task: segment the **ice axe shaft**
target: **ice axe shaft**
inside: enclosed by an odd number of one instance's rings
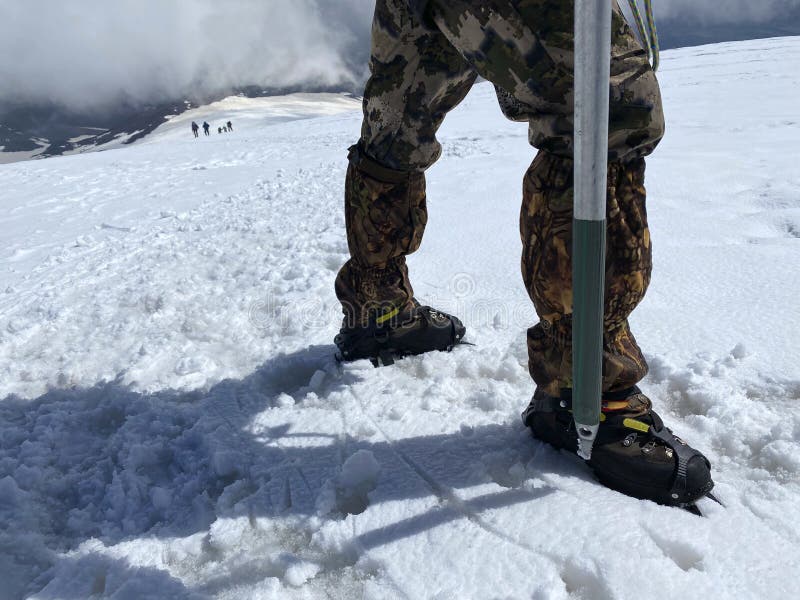
[[[606,204],[612,0],[575,0],[575,39],[574,170],[573,271],[573,412],[579,443],[578,454],[586,460],[590,459],[600,421],[601,401],[605,272]]]

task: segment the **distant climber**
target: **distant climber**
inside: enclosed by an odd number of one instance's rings
[[[231,121],[227,121],[227,127],[228,131],[232,132],[233,130],[232,124]]]
[[[199,127],[197,123],[193,121],[191,124],[191,128],[195,138],[199,138]]]
[[[221,134],[222,132],[222,127],[218,127],[218,134]]]
[[[204,133],[206,136],[210,135],[209,131],[210,127],[210,125],[206,122],[204,120],[203,127]]]

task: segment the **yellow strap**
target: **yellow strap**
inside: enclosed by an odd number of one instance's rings
[[[376,319],[376,323],[380,325],[399,314],[400,310],[399,308],[395,308]]]
[[[630,418],[624,418],[623,425],[628,428],[646,433],[650,431],[650,426],[643,422]]]
[[[629,408],[629,402],[626,400],[622,400],[620,401],[608,401],[602,403],[602,408],[610,411],[621,410]]]

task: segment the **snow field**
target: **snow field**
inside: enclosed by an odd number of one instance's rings
[[[488,85],[478,85],[442,128],[444,156],[429,172],[429,227],[421,250],[409,259],[418,297],[463,316],[472,345],[374,370],[366,361],[339,366],[331,343],[340,319],[332,282],[347,253],[341,206],[346,147],[358,137],[359,106],[320,98],[322,118],[289,122],[257,105],[203,108],[199,118],[233,119],[235,133],[195,142],[186,126],[169,124],[144,143],[120,150],[0,167],[0,186],[13,192],[0,200],[4,258],[0,286],[0,579],[7,598],[493,598],[579,599],[792,597],[794,575],[800,575],[800,528],[795,517],[800,499],[800,381],[796,344],[800,213],[794,100],[800,84],[792,66],[800,56],[799,39],[777,39],[666,52],[661,76],[670,132],[648,165],[649,213],[656,254],[653,284],[631,323],[652,367],[643,387],[673,430],[709,456],[724,508],[703,501],[704,518],[622,496],[598,485],[579,460],[534,441],[518,419],[533,390],[527,373],[524,329],[536,320],[520,280],[517,222],[521,176],[532,157],[524,127],[503,121]],[[313,99],[286,101],[286,111],[308,116]]]

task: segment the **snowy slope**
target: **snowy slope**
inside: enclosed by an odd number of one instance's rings
[[[653,369],[643,386],[670,424],[712,459],[718,492],[728,508],[704,504],[707,519],[622,496],[597,485],[578,460],[533,441],[518,419],[532,391],[525,364],[524,331],[535,319],[519,277],[518,213],[521,176],[532,157],[524,126],[503,121],[489,85],[479,84],[441,129],[445,155],[429,172],[430,222],[422,248],[410,261],[418,297],[463,316],[475,345],[374,370],[367,362],[338,366],[332,357],[339,312],[332,289],[335,272],[347,256],[341,207],[346,147],[359,136],[359,103],[340,97],[286,99],[279,114],[257,106],[205,107],[196,119],[233,120],[236,132],[194,141],[185,122],[171,122],[144,142],[121,150],[0,166],[0,524],[0,598],[600,598],[790,598],[800,571],[800,369],[797,358],[800,239],[800,177],[797,167],[800,38],[781,38],[666,52],[660,72],[670,131],[648,166],[649,213],[657,263],[650,293],[631,321]]]
[[[252,182],[254,171],[274,165],[277,149],[269,150],[271,126],[280,123],[358,110],[360,103],[347,95],[298,93],[282,97],[249,98],[233,97],[174,116],[145,139],[123,151],[103,152],[88,158],[81,156],[62,157],[58,161],[36,162],[4,166],[0,172],[3,194],[0,198],[0,226],[3,243],[0,249],[0,293],[9,285],[40,271],[43,263],[53,263],[62,249],[71,245],[86,247],[164,216],[168,217],[197,206],[210,199],[228,196],[241,190],[243,181]],[[212,125],[213,135],[194,140],[189,124],[194,121],[201,125],[206,120]],[[232,120],[235,133],[219,135],[216,128]],[[295,165],[294,152],[283,145],[281,151],[292,153],[283,164]]]

